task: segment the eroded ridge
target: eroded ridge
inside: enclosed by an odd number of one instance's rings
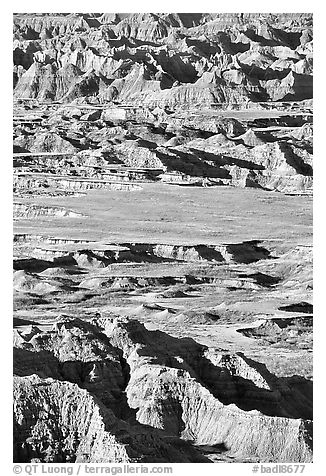
[[[226,456],[259,461],[311,461],[311,403],[309,399],[309,383],[305,381],[295,387],[269,373],[266,367],[247,358],[241,353],[223,356],[210,353],[208,348],[190,339],[177,339],[159,331],[149,331],[136,320],[97,318],[92,323],[73,318],[65,317],[58,320],[50,330],[42,330],[34,326],[22,332],[16,330],[14,342],[15,362],[15,461],[79,461],[104,462],[116,461],[175,461],[194,461],[201,445],[225,448]],[[169,438],[181,440],[172,452],[169,446]],[[144,450],[150,441],[152,445],[150,455]]]

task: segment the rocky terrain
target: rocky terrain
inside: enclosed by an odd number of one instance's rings
[[[13,140],[14,236],[14,462],[189,462],[312,462],[312,196],[313,165],[312,54],[312,14],[38,14],[14,14],[14,136]]]

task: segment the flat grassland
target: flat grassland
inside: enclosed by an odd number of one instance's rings
[[[289,196],[275,192],[262,191],[258,189],[242,189],[220,186],[208,188],[143,183],[140,191],[127,191],[96,190],[87,191],[87,195],[75,197],[53,197],[35,196],[31,198],[17,199],[19,203],[32,203],[40,206],[63,207],[86,216],[73,218],[49,216],[39,216],[35,219],[20,219],[15,225],[15,232],[68,238],[110,242],[114,243],[133,242],[187,244],[204,244],[237,243],[249,240],[275,241],[275,246],[291,247],[300,244],[312,243],[312,198],[305,196]]]

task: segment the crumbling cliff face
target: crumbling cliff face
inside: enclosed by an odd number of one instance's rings
[[[91,96],[103,100],[127,101],[172,107],[183,105],[222,103],[240,103],[251,101],[311,99],[312,95],[312,17],[308,14],[283,14],[281,23],[280,16],[265,14],[231,14],[226,16],[219,14],[136,14],[88,15],[65,14],[59,15],[15,14],[14,19],[14,62],[16,66],[16,77],[15,96],[43,100],[56,100],[71,101],[82,96]]]
[[[180,443],[179,449],[175,449],[173,442],[169,443],[154,432],[144,430],[138,425],[131,426],[126,422],[116,418],[113,412],[104,405],[90,393],[76,385],[68,382],[63,382],[49,378],[43,379],[34,374],[27,377],[14,377],[14,384],[15,403],[14,408],[15,417],[14,428],[14,462],[53,462],[62,463],[71,462],[114,463],[129,462],[202,462],[206,460],[188,445]]]
[[[224,447],[229,454],[250,460],[307,462],[311,460],[311,410],[305,386],[294,390],[286,382],[270,374],[266,368],[240,354],[221,356],[209,352],[207,348],[190,339],[177,339],[158,331],[152,332],[135,320],[97,318],[92,323],[66,317],[59,319],[51,330],[43,331],[35,326],[24,332],[16,331],[14,342],[15,362],[15,424],[14,431],[15,461],[89,461],[93,462],[126,461],[199,461],[200,457],[190,445]],[[170,438],[180,440],[173,451],[169,445]]]

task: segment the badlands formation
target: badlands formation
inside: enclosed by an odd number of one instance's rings
[[[312,14],[30,14],[14,14],[14,180],[14,462],[162,463],[167,462],[312,462],[312,454],[312,92]]]

